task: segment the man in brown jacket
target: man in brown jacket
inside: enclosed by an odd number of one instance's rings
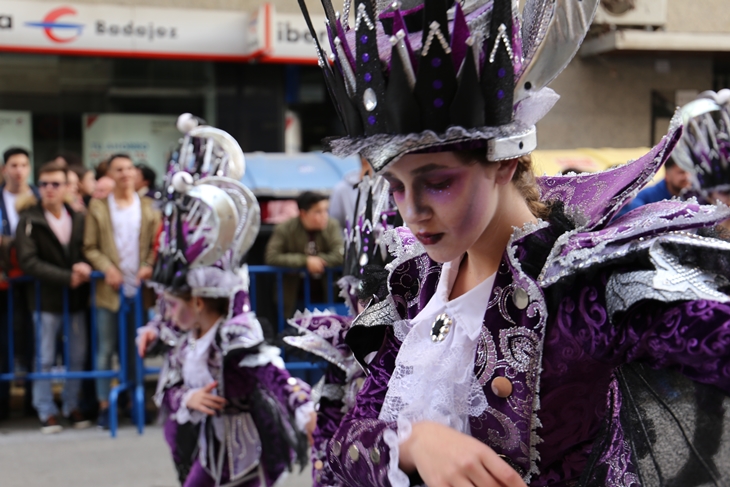
[[[325,267],[334,267],[342,265],[344,258],[344,248],[342,230],[337,221],[328,216],[329,202],[326,196],[312,192],[305,192],[300,195],[297,201],[300,212],[299,216],[277,225],[267,245],[265,257],[267,265],[296,268],[306,267],[312,278],[320,278],[325,271]],[[295,274],[284,278],[284,310],[287,318],[293,315],[301,279]],[[315,299],[318,292],[323,295],[325,281],[311,287]]]
[[[115,181],[115,189],[106,199],[92,199],[87,212],[84,239],[84,251],[86,258],[93,268],[106,274],[104,281],[98,283],[96,295],[98,337],[97,366],[99,370],[111,369],[113,353],[118,349],[118,313],[121,305],[120,293],[127,299],[134,299],[142,282],[151,277],[154,261],[154,240],[160,221],[159,213],[153,208],[153,201],[145,197],[140,198],[135,191],[135,168],[130,156],[119,154],[109,158],[107,175]],[[98,379],[96,387],[100,406],[99,427],[108,428],[108,400],[111,382],[107,379]],[[135,380],[134,322],[130,316],[127,322],[127,368],[128,380]]]

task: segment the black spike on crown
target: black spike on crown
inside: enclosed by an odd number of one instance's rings
[[[420,107],[415,97],[404,64],[410,60],[403,60],[402,56],[398,53],[394,53],[391,62],[391,71],[385,99],[386,107],[388,116],[387,123],[389,130],[394,133],[416,133],[422,130],[420,111]]]
[[[348,26],[339,26],[339,19],[329,20],[333,10],[330,0],[322,0],[328,17],[331,46],[335,52],[331,77],[325,72],[329,89],[349,136],[358,137],[380,134],[406,134],[428,130],[443,134],[451,125],[467,129],[500,126],[512,123],[515,76],[514,63],[521,63],[521,54],[513,42],[513,13],[512,0],[494,0],[492,16],[488,24],[479,20],[472,24],[476,30],[471,32],[457,4],[457,35],[453,35],[447,12],[454,0],[432,0],[410,1],[407,20],[400,13],[400,4],[394,3],[378,20],[372,0],[356,0],[350,18],[356,30],[347,32]],[[410,46],[407,28],[414,25],[421,25],[421,47],[413,60],[395,47],[386,55],[378,50],[378,36],[387,35],[393,47],[400,41]],[[486,3],[479,15],[479,19],[487,18]],[[353,110],[359,113],[359,120],[355,120]],[[349,60],[354,53],[355,67]],[[390,59],[387,66],[382,59]]]
[[[512,45],[512,37],[513,25],[511,0],[494,0],[494,5],[489,37],[486,42],[485,56],[481,80],[485,101],[485,123],[489,126],[498,126],[507,124],[512,121],[513,109],[513,100],[515,84],[515,76],[513,64],[515,55]]]
[[[453,97],[456,90],[456,75],[451,56],[450,40],[445,0],[425,0],[424,16],[425,20],[422,38],[422,47],[418,70],[418,76],[415,88],[415,94],[420,106],[423,128],[443,133],[450,124],[450,118],[449,113]]]
[[[451,108],[451,121],[456,125],[466,127],[477,127],[486,125],[485,123],[484,96],[480,84],[477,63],[473,48],[468,48],[459,76],[458,87]],[[472,38],[469,42],[473,42]]]
[[[357,84],[356,97],[357,105],[362,117],[365,135],[372,135],[386,132],[386,112],[383,102],[385,98],[385,81],[377,44],[376,18],[374,8],[370,0],[358,0],[355,5],[356,47],[357,56],[356,60],[357,70],[356,74]]]

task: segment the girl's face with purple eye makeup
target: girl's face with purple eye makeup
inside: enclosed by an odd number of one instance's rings
[[[179,328],[184,331],[188,331],[194,328],[197,323],[197,314],[193,306],[193,300],[187,301],[166,292],[164,296],[165,302],[165,318],[170,320]]]
[[[467,164],[451,151],[431,154],[410,154],[391,164],[382,175],[390,184],[390,190],[405,223],[414,235],[425,247],[429,257],[438,262],[450,262],[460,257],[479,240],[495,217],[499,202],[500,187],[511,179],[511,174],[505,179],[501,163],[483,164],[477,163]]]

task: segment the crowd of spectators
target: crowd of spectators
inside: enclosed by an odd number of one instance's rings
[[[155,172],[145,164],[136,165],[128,155],[116,154],[93,170],[83,167],[73,154],[62,154],[40,167],[36,173],[37,188],[29,183],[32,170],[29,152],[16,147],[5,152],[3,159],[0,211],[1,230],[0,247],[0,344],[13,327],[16,347],[0,346],[0,373],[8,371],[9,358],[14,359],[17,371],[54,372],[60,361],[71,371],[89,370],[93,359],[98,370],[112,370],[114,354],[119,350],[119,313],[127,310],[127,323],[133,323],[134,303],[144,282],[151,277],[155,259],[155,239],[161,223],[155,199],[159,197]],[[325,270],[341,266],[343,262],[343,235],[340,223],[330,216],[329,199],[323,194],[304,192],[297,200],[299,215],[276,226],[266,248],[265,259],[266,264],[290,269],[284,280],[284,305],[287,318],[301,305],[303,272],[307,271],[312,279],[311,294],[312,301],[322,301],[327,292]],[[63,383],[60,408],[54,399],[51,380],[33,380],[26,389],[26,395],[40,420],[42,433],[58,433],[65,425],[76,428],[90,427],[93,410],[99,427],[108,428],[111,381],[106,378],[93,381],[67,380]],[[25,275],[34,278],[34,283],[13,285],[14,323],[8,323],[8,279]],[[346,200],[346,213],[352,212],[351,193],[363,174],[359,171],[339,190],[338,203]],[[0,380],[0,420],[9,415],[9,382]],[[126,364],[127,377],[135,377],[135,347],[129,346]],[[91,309],[96,313],[97,347],[91,350]],[[92,271],[104,273],[96,282],[95,302],[90,304]],[[127,343],[134,343],[135,328],[130,326],[127,330]],[[40,285],[40,302],[36,303],[35,281]],[[61,361],[63,344],[67,345],[67,362]],[[64,329],[64,312],[69,316],[68,330]],[[155,304],[153,297],[144,301],[147,308]],[[85,401],[94,403],[94,408],[85,407]]]
[[[123,299],[133,299],[142,283],[151,276],[154,259],[153,241],[160,223],[159,214],[148,195],[154,195],[154,171],[143,165],[135,167],[130,157],[123,154],[114,155],[95,171],[82,167],[79,159],[70,154],[62,154],[40,167],[36,175],[37,187],[30,185],[31,165],[29,152],[21,148],[11,148],[4,153],[0,205],[2,236],[0,243],[0,266],[5,277],[0,283],[0,335],[3,344],[11,326],[14,332],[15,347],[0,346],[0,371],[6,371],[13,352],[16,369],[46,373],[53,371],[58,362],[59,343],[68,343],[68,371],[80,371],[88,368],[90,361],[89,284],[93,271],[103,272],[105,278],[96,285],[97,335],[96,365],[99,370],[111,370],[113,356],[118,347],[118,315]],[[50,380],[36,380],[26,391],[41,422],[41,432],[53,434],[62,430],[62,415],[70,427],[81,428],[92,424],[79,403],[83,397],[80,380],[66,380],[63,389],[61,410],[56,406]],[[95,385],[99,427],[108,428],[110,379],[97,379]],[[35,284],[13,286],[14,323],[7,323],[8,280],[22,275],[34,277],[40,285],[40,302],[36,308]],[[9,384],[0,381],[0,420],[9,416]],[[127,371],[128,377],[134,377],[134,350],[131,346]],[[64,308],[69,314],[68,334],[62,337]],[[127,338],[133,342],[135,330],[129,326]]]

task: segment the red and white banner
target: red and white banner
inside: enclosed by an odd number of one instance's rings
[[[264,4],[255,12],[185,9],[44,2],[29,0],[3,0],[0,4],[0,51],[81,55],[138,57],[168,59],[242,61],[257,59],[264,62],[303,64],[317,63],[313,39],[301,14],[278,13],[271,4]],[[315,15],[312,19],[323,45],[328,46],[324,17]]]
[[[251,58],[246,41],[249,12],[182,9],[150,8],[145,7],[43,2],[29,0],[0,2],[0,51],[93,55],[106,56],[128,56],[172,59],[245,60]]]

